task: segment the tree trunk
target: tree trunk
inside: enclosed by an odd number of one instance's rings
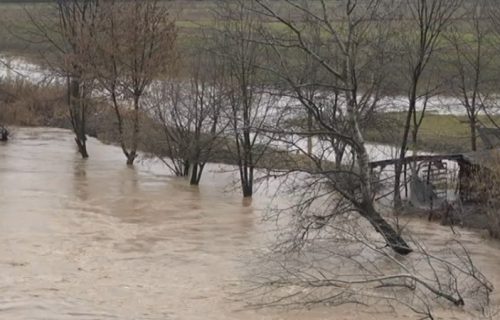
[[[78,150],[81,155],[83,159],[85,159],[89,158],[89,155],[87,151],[86,144],[86,139],[85,137],[83,138],[77,136],[76,138],[75,136],[75,141],[78,147]]]
[[[137,156],[138,143],[139,135],[139,121],[140,101],[139,103],[140,95],[135,94],[137,95],[134,95],[134,102],[133,125],[133,129],[132,136],[131,149],[127,158],[127,165],[132,166]]]
[[[202,174],[204,169],[205,163],[195,163],[193,166],[192,173],[191,171],[190,185],[194,185],[196,186],[200,184]]]
[[[476,119],[474,118],[470,120],[470,125],[471,143],[471,149],[472,151],[476,151],[477,149],[477,140],[476,123]]]
[[[253,195],[253,188],[251,183],[250,182],[246,182],[242,184],[243,194],[244,198],[251,198]]]
[[[190,181],[190,185],[197,185],[199,184],[198,175],[198,165],[197,163],[193,163],[192,166],[191,176]]]
[[[189,175],[190,166],[190,162],[189,160],[185,160],[184,163],[183,177],[188,177]]]
[[[240,169],[240,176],[242,188],[242,190],[244,198],[249,198],[253,196],[253,168],[245,166],[241,166]]]
[[[69,80],[68,87],[69,94],[68,95],[70,114],[73,131],[75,134],[75,141],[77,145],[79,152],[84,159],[88,158],[89,156],[86,146],[86,124],[85,113],[86,113],[83,94],[81,88],[81,82],[78,77],[74,77]]]
[[[394,209],[397,212],[401,209],[402,205],[402,201],[400,189],[401,183],[401,175],[403,170],[402,166],[403,165],[398,162],[397,161],[394,165],[394,170],[395,174],[394,185],[393,195]]]
[[[313,150],[313,139],[312,134],[313,120],[313,116],[311,112],[309,111],[308,110],[307,125],[308,132],[307,143],[307,151],[309,156],[312,156]]]
[[[0,141],[7,142],[5,141],[9,141],[8,140],[9,133],[7,129],[1,126],[0,127]]]
[[[400,211],[402,207],[401,190],[400,191],[401,183],[401,176],[403,168],[403,161],[406,156],[408,145],[408,140],[411,126],[411,122],[414,111],[416,107],[417,93],[417,89],[418,79],[413,78],[413,81],[411,91],[409,97],[409,106],[405,123],[402,140],[400,153],[399,157],[399,161],[395,163],[395,172],[394,195],[394,209],[396,213]]]
[[[133,166],[136,158],[137,156],[136,151],[130,151],[132,152],[128,153],[127,158],[127,162],[126,162],[128,166]]]
[[[371,203],[363,203],[361,209],[361,215],[366,218],[375,229],[379,233],[383,236],[388,246],[397,253],[403,255],[407,255],[413,251],[401,236],[396,231],[375,209]]]
[[[372,179],[372,173],[369,167],[369,157],[367,152],[363,135],[358,122],[355,106],[355,101],[356,93],[354,90],[348,100],[347,115],[353,129],[353,139],[355,143],[359,173],[360,185],[362,201],[360,205],[355,204],[360,209],[360,213],[375,229],[379,233],[383,236],[388,246],[397,253],[404,255],[408,254],[412,251],[410,247],[394,229],[391,225],[387,223],[383,217],[375,210],[373,202]]]

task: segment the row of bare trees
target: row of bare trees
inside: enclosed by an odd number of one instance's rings
[[[206,163],[210,160],[216,141],[228,150],[230,161],[238,164],[244,196],[249,197],[253,194],[254,171],[265,150],[265,145],[255,129],[263,124],[270,106],[263,103],[266,98],[261,82],[262,74],[258,69],[261,45],[251,39],[257,29],[245,10],[236,13],[230,5],[224,5],[219,12],[222,23],[203,38],[203,44],[187,52],[179,52],[176,47],[177,31],[168,6],[158,1],[125,1],[72,0],[68,1],[57,1],[54,9],[46,16],[36,17],[28,12],[37,32],[38,39],[51,43],[51,49],[43,55],[56,73],[67,79],[69,114],[79,151],[84,158],[88,157],[86,145],[86,118],[88,114],[88,104],[97,102],[110,105],[115,113],[118,141],[127,159],[127,164],[132,165],[137,156],[140,140],[140,126],[146,117],[162,127],[163,145],[152,147],[162,159],[167,155],[171,160],[165,161],[177,175],[184,176],[190,175],[191,184],[198,184]],[[240,22],[235,24],[230,22],[235,13]],[[221,140],[217,139],[223,131],[226,137]]]
[[[270,166],[261,160],[284,146],[299,153],[291,158],[294,165],[283,170],[289,172],[304,171],[317,178],[317,183],[327,185],[334,194],[335,207],[357,212],[369,221],[397,253],[408,254],[411,250],[399,232],[386,222],[376,207],[375,177],[369,165],[370,156],[365,139],[365,129],[397,81],[399,90],[407,93],[407,105],[400,106],[406,114],[400,145],[399,159],[418,148],[418,134],[429,100],[440,91],[443,84],[438,74],[437,52],[448,49],[456,54],[455,65],[460,83],[452,86],[467,110],[470,121],[472,148],[476,148],[475,131],[484,96],[480,91],[483,71],[484,9],[480,3],[440,0],[396,1],[391,0],[343,1],[333,4],[323,1],[312,3],[297,1],[221,1],[215,11],[215,25],[203,29],[196,45],[183,51],[176,47],[177,31],[167,6],[154,0],[124,2],[89,0],[56,1],[55,14],[44,19],[31,16],[40,37],[51,42],[54,69],[67,79],[69,114],[79,150],[83,157],[88,157],[86,146],[86,120],[89,103],[99,101],[109,105],[115,114],[118,140],[129,165],[133,164],[144,141],[178,176],[190,176],[190,184],[198,185],[207,162],[221,159],[237,165],[243,196],[253,196],[256,168]],[[394,201],[396,210],[400,209],[402,164],[401,160],[395,167]],[[146,122],[162,134],[155,142],[141,137],[141,126]],[[466,23],[457,26],[454,20],[470,22],[475,40],[464,42],[462,35],[469,30]],[[296,119],[303,116],[307,125],[297,125]],[[475,72],[474,82],[469,80],[469,69]],[[464,19],[464,8],[473,13]]]
[[[146,114],[151,89],[168,86],[153,83],[155,79],[168,79],[170,100],[170,107],[178,114],[181,105],[199,105],[204,110],[179,117],[156,112],[156,118],[163,122],[170,156],[175,155],[174,171],[181,176],[195,172],[192,182],[198,183],[209,153],[200,150],[185,150],[189,135],[181,132],[193,132],[201,138],[207,132],[200,123],[215,120],[209,135],[219,137],[221,132],[232,128],[231,154],[238,165],[244,196],[253,194],[254,171],[268,146],[270,131],[264,136],[259,129],[269,124],[271,105],[283,99],[269,99],[269,84],[284,79],[282,70],[275,70],[281,64],[286,73],[294,73],[293,81],[302,83],[301,92],[290,95],[280,88],[282,95],[306,105],[307,131],[331,141],[336,164],[340,165],[345,155],[354,151],[345,140],[322,132],[316,112],[307,105],[321,97],[321,111],[340,132],[348,127],[347,88],[352,87],[363,106],[358,115],[360,121],[368,121],[385,93],[391,91],[396,78],[399,91],[407,94],[406,117],[400,144],[399,159],[418,148],[418,131],[423,121],[429,100],[444,90],[445,82],[451,83],[452,92],[463,105],[469,118],[472,150],[476,149],[478,114],[483,109],[491,87],[483,71],[491,62],[486,43],[494,29],[492,14],[481,1],[462,2],[441,0],[345,2],[339,3],[350,15],[362,10],[371,24],[377,23],[376,29],[362,31],[365,43],[355,43],[357,39],[349,33],[349,15],[322,11],[329,9],[321,2],[314,4],[284,3],[297,10],[289,21],[300,22],[299,30],[258,7],[263,3],[250,1],[246,6],[222,1],[215,11],[215,18],[219,23],[203,30],[202,45],[180,59],[176,45],[177,31],[167,6],[156,1],[129,1],[125,3],[93,0],[57,1],[51,15],[42,18],[30,15],[39,38],[52,43],[49,62],[61,76],[67,79],[67,95],[70,118],[79,150],[83,157],[88,157],[86,145],[86,120],[89,106],[97,95],[112,105],[116,118],[119,141],[129,164],[133,164],[139,148],[141,115]],[[370,72],[371,84],[358,84],[359,80],[341,56],[357,54],[367,59],[365,48],[374,51],[376,46],[384,46],[384,50],[378,50],[360,72]],[[443,80],[434,76],[439,73],[437,56],[442,57],[444,49],[456,52],[451,68],[457,76]],[[396,208],[400,208],[402,161],[395,168],[394,196]],[[383,17],[373,16],[374,7],[388,7]],[[311,156],[313,149],[313,134],[308,134],[307,153]],[[299,44],[286,48],[290,36],[295,34]],[[288,29],[284,38],[272,20]],[[217,114],[208,115],[206,94],[213,105],[209,108]],[[271,63],[273,54],[280,56],[280,64]],[[354,21],[351,25],[359,30],[364,27]],[[463,38],[469,32],[474,36],[472,41]],[[211,61],[202,66],[198,61]],[[349,86],[345,84],[347,80],[355,83]],[[321,58],[326,51],[329,59]],[[204,118],[193,122],[192,117]],[[357,56],[353,63],[360,65]],[[357,48],[348,48],[353,42]],[[454,23],[458,16],[461,24]],[[474,73],[473,82],[468,75]]]
[[[174,54],[176,30],[168,10],[157,1],[138,1],[58,0],[46,15],[27,12],[35,28],[35,41],[44,41],[50,43],[50,50],[42,55],[58,75],[67,79],[67,95],[70,119],[79,151],[84,159],[89,156],[86,145],[88,105],[97,99],[102,99],[112,106],[116,115],[119,143],[127,159],[127,164],[132,165],[137,157],[140,126],[140,115],[144,106],[143,97],[147,89],[156,78],[170,71],[170,62]]]

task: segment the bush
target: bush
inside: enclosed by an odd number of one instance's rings
[[[481,167],[476,169],[473,173],[473,177],[471,183],[475,193],[477,193],[477,199],[478,213],[483,212],[487,217],[487,227],[491,236],[495,238],[500,238],[500,157],[500,151],[494,150],[488,152],[481,164]]]
[[[35,84],[19,79],[11,82],[0,81],[0,122],[7,125],[30,126],[47,126],[68,128],[70,124],[67,118],[67,109],[65,101],[65,91],[61,88],[56,86]]]

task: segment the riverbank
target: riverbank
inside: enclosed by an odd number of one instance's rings
[[[28,80],[0,81],[0,123],[18,126],[43,126],[70,129],[71,127],[67,114],[66,98],[65,89],[51,84],[35,84]],[[419,133],[418,151],[437,153],[459,153],[471,151],[470,130],[466,116],[462,114],[438,114],[434,112],[428,112],[424,118]],[[388,147],[393,146],[395,151],[400,143],[405,116],[404,112],[379,112],[375,114],[368,124],[365,134],[366,140],[373,144],[381,144]],[[95,104],[89,109],[88,126],[88,133],[108,143],[114,143],[119,140],[113,113],[106,106]],[[143,136],[142,148],[148,148],[149,141],[159,140],[157,129],[146,133],[152,136]],[[485,115],[479,115],[479,121],[491,127],[491,121]],[[218,160],[227,163],[229,155],[222,155],[222,150],[217,153],[223,156]],[[482,140],[478,137],[478,149],[483,149]],[[493,120],[500,122],[500,115],[494,115]],[[154,127],[148,122],[145,127],[150,129]]]
[[[71,123],[68,114],[66,91],[64,87],[49,84],[45,85],[35,84],[26,80],[0,82],[0,123],[10,126],[31,127],[49,127],[72,130]],[[97,99],[88,105],[86,121],[87,135],[96,138],[102,142],[108,144],[119,145],[120,135],[114,110],[104,102]],[[170,158],[180,156],[171,152],[176,149],[168,146],[166,133],[163,125],[144,112],[140,117],[140,129],[138,139],[138,149],[148,157],[155,157]],[[257,168],[290,169],[307,166],[310,162],[306,157],[275,146],[260,145],[257,143],[254,148],[255,158],[259,158]],[[230,132],[216,137],[208,162],[234,165],[237,163],[236,147]],[[123,114],[124,132],[132,132],[132,122],[129,115]],[[130,145],[129,136],[125,135],[126,143]]]
[[[467,116],[462,114],[438,114],[430,112],[425,115],[419,132],[417,150],[422,151],[436,153],[463,153],[471,151],[471,134]],[[400,145],[401,138],[403,134],[404,122],[407,114],[403,112],[388,112],[386,113],[377,113],[374,118],[369,128],[365,133],[367,141],[397,146]],[[489,127],[494,126],[486,115],[478,115],[479,121]],[[478,150],[484,149],[484,145],[478,134],[477,139],[477,146]],[[500,115],[495,115],[491,118],[500,125]]]

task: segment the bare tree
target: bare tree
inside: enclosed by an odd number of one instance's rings
[[[191,119],[184,113],[188,112],[184,108],[185,83],[179,80],[173,80],[171,81],[163,79],[163,80],[153,84],[147,97],[147,101],[152,119],[158,123],[161,139],[157,139],[153,141],[149,141],[148,151],[161,160],[176,176],[185,177],[189,176],[189,163],[188,159],[189,149],[190,126],[191,122],[186,119]]]
[[[490,31],[484,40],[485,44],[488,44],[492,46],[493,56],[499,55],[498,54],[500,35],[500,8],[495,0],[484,0],[481,4],[482,9],[489,18],[487,22],[490,24]],[[483,110],[490,124],[499,130],[500,128],[498,121],[494,115],[498,111],[499,105],[498,97],[494,94],[492,94],[488,101],[482,101]],[[498,86],[495,60],[491,60],[492,67],[482,71],[482,76],[487,79],[491,79],[491,84],[492,88],[491,92],[494,93],[497,86]],[[488,71],[493,73],[492,77],[487,75]],[[482,94],[484,95],[486,90],[482,90]],[[482,59],[484,61],[484,55],[488,55],[484,53]],[[483,45],[483,51],[485,50]]]
[[[317,135],[333,137],[332,141],[343,141],[353,155],[337,168],[331,166],[328,149],[323,149],[309,157],[310,168],[302,166],[299,170],[305,171],[310,175],[309,192],[304,192],[304,199],[298,208],[304,212],[314,207],[316,201],[333,201],[325,214],[319,214],[324,221],[331,221],[337,216],[352,212],[356,212],[369,221],[373,228],[381,234],[392,249],[401,254],[407,254],[412,251],[402,237],[382,216],[375,207],[373,186],[374,178],[369,167],[369,157],[363,133],[363,119],[377,107],[384,84],[385,67],[390,49],[389,33],[387,14],[391,11],[390,2],[372,1],[344,1],[333,4],[322,0],[317,7],[310,7],[308,3],[284,0],[276,3],[293,12],[285,16],[271,3],[264,0],[256,0],[264,16],[280,23],[287,30],[278,35],[273,29],[268,32],[267,42],[273,49],[277,58],[273,72],[284,79],[297,100],[313,115],[318,128]],[[313,84],[294,77],[292,60],[287,58],[287,50],[297,50],[306,54],[317,61],[328,76],[320,85],[326,99],[318,96],[308,97],[304,89]],[[334,108],[343,109],[344,126],[338,126],[338,118],[331,118]],[[296,19],[290,18],[293,14],[308,15],[309,19]],[[301,21],[317,24],[317,28],[305,28]],[[317,49],[310,44],[314,39],[323,44]],[[335,98],[335,92],[341,92],[341,99]],[[320,30],[309,35],[306,30]],[[290,136],[285,136],[284,140],[291,141]],[[289,133],[299,134],[301,132],[293,131]],[[330,99],[332,92],[334,97]]]
[[[0,141],[8,141],[9,136],[9,132],[7,128],[4,123],[5,119],[4,118],[3,112],[0,112]],[[0,90],[0,96],[3,100],[3,96],[6,95],[2,87]],[[0,64],[3,64],[4,62],[0,60]],[[7,66],[6,64],[7,68],[9,68],[8,64]]]
[[[212,155],[219,139],[226,127],[226,123],[222,123],[222,112],[226,102],[224,88],[222,83],[224,75],[224,68],[217,56],[213,54],[213,51],[206,52],[194,56],[195,61],[192,63],[189,96],[187,108],[193,123],[190,133],[192,140],[189,156],[189,164],[191,168],[190,176],[190,185],[199,185],[204,168],[207,162],[212,159]]]
[[[201,179],[204,168],[207,162],[213,159],[213,152],[221,148],[215,144],[221,142],[220,138],[226,127],[225,123],[221,121],[222,111],[225,101],[225,95],[222,80],[224,68],[216,55],[209,49],[196,47],[186,60],[186,79],[181,78],[170,81],[163,81],[153,85],[152,104],[153,118],[159,121],[164,138],[159,147],[154,149],[166,150],[166,154],[171,160],[164,159],[162,153],[158,156],[179,176],[190,176],[190,185],[198,185]]]
[[[490,300],[493,286],[475,265],[467,249],[459,241],[451,240],[442,245],[447,249],[428,248],[425,243],[412,239],[412,245],[415,249],[411,256],[401,259],[383,249],[363,222],[351,217],[346,221],[340,221],[325,228],[318,228],[318,219],[302,221],[304,236],[299,240],[302,247],[309,250],[273,252],[271,257],[265,255],[257,270],[251,275],[255,285],[248,300],[256,307],[265,306],[284,306],[301,308],[318,304],[333,306],[351,304],[371,307],[386,304],[399,310],[403,308],[414,313],[421,319],[437,319],[437,309],[454,307],[465,308],[476,318],[487,316],[490,311]]]
[[[395,1],[366,1],[312,2],[255,0],[265,18],[280,25],[266,30],[264,42],[273,50],[275,59],[267,67],[268,71],[284,80],[289,96],[299,102],[314,118],[314,130],[301,131],[303,127],[283,126],[279,123],[268,131],[277,132],[277,137],[302,153],[294,167],[274,171],[274,176],[283,175],[286,194],[298,198],[295,204],[285,210],[289,215],[285,218],[290,229],[278,242],[277,251],[284,254],[282,260],[272,255],[269,281],[259,288],[265,290],[265,300],[271,295],[274,299],[264,301],[264,305],[294,305],[359,303],[364,304],[382,300],[402,304],[425,318],[433,319],[433,306],[436,300],[462,307],[467,299],[477,299],[486,304],[492,287],[471,261],[466,250],[460,245],[452,256],[445,258],[428,251],[416,241],[408,242],[386,221],[376,206],[378,178],[369,168],[369,153],[363,134],[370,117],[379,107],[382,94],[385,90],[387,70],[394,60],[393,47],[395,40],[392,27]],[[319,84],[317,78],[297,76],[297,53],[306,54],[317,61],[326,75]],[[343,141],[349,154],[339,163],[333,163],[329,141]],[[311,153],[300,137],[313,134],[316,138],[315,150]],[[385,246],[402,255],[414,253],[406,258],[395,256]],[[342,116],[332,118],[332,110],[341,109]],[[308,94],[312,86],[321,88],[314,94]],[[262,277],[262,269],[256,273]]]
[[[34,40],[50,43],[51,52],[42,54],[56,74],[67,79],[67,100],[72,128],[75,134],[75,141],[83,158],[89,157],[86,145],[86,131],[88,109],[94,85],[94,79],[84,57],[90,49],[90,40],[93,36],[93,28],[99,7],[99,0],[57,0],[54,5],[53,12],[55,16],[50,15],[46,16],[33,13],[26,11],[35,29]]]
[[[397,212],[401,207],[401,176],[403,169],[403,162],[409,147],[416,148],[419,128],[423,121],[428,101],[433,92],[433,86],[423,82],[424,74],[439,45],[439,41],[443,32],[449,25],[456,12],[461,6],[461,1],[449,0],[407,0],[405,5],[401,6],[403,20],[401,22],[401,42],[403,46],[403,62],[406,67],[408,89],[407,93],[408,101],[408,107],[404,124],[399,157],[400,161],[395,164],[394,205]],[[418,102],[422,102],[423,107],[418,111]]]
[[[98,82],[107,93],[116,115],[120,146],[127,159],[127,165],[133,165],[137,155],[140,127],[140,116],[144,112],[142,99],[150,84],[158,77],[170,73],[172,58],[175,54],[176,29],[167,8],[155,0],[138,1],[134,0],[125,2],[111,1],[101,4],[99,22],[96,26],[93,51],[88,55],[88,60],[93,66],[93,70]]]
[[[216,18],[221,24],[216,30],[217,52],[222,57],[226,69],[224,77],[228,108],[226,114],[233,141],[228,143],[228,149],[238,167],[243,195],[245,197],[252,197],[254,190],[254,180],[255,170],[266,151],[271,140],[264,135],[262,130],[270,119],[271,106],[274,102],[275,98],[266,88],[259,65],[265,53],[260,43],[258,30],[260,26],[259,17],[251,10],[247,10],[249,5],[253,7],[254,3],[242,0],[230,1],[226,0],[220,3],[216,11]]]
[[[487,71],[492,66],[493,58],[491,44],[492,31],[487,11],[488,7],[484,5],[484,1],[476,0],[468,4],[466,8],[467,15],[466,15],[463,23],[455,28],[447,37],[455,52],[455,57],[453,65],[455,69],[454,76],[451,84],[453,88],[458,88],[453,92],[458,98],[466,112],[467,117],[470,130],[470,136],[471,150],[477,151],[477,127],[479,124],[479,115],[486,103],[487,105],[489,87],[492,83],[491,74]],[[464,39],[464,33],[471,34],[471,39]]]

